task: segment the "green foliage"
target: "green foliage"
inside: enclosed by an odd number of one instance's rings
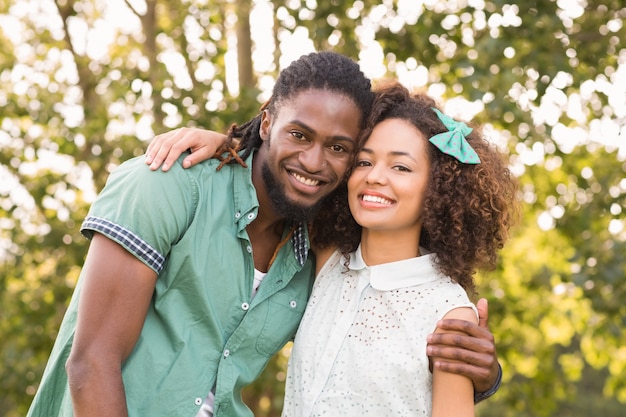
[[[520,183],[520,199],[525,203],[521,222],[503,253],[497,271],[478,277],[480,293],[490,300],[490,322],[504,370],[504,383],[498,395],[476,408],[480,416],[585,416],[595,412],[605,416],[621,416],[626,398],[626,352],[625,317],[626,236],[623,211],[626,206],[626,165],[624,152],[603,144],[607,130],[592,129],[598,122],[612,122],[624,131],[625,101],[613,93],[623,87],[609,85],[626,66],[626,7],[621,0],[588,0],[583,11],[554,0],[524,2],[440,2],[272,0],[276,41],[304,28],[317,49],[333,49],[358,59],[369,35],[381,50],[387,78],[398,76],[403,68],[423,67],[428,73],[428,85],[440,87],[442,101],[460,96],[480,106],[476,119],[504,138]],[[262,87],[231,93],[227,78],[228,37],[239,1],[146,1],[144,11],[137,2],[128,2],[115,18],[125,19],[100,50],[95,39],[106,37],[101,25],[108,19],[106,2],[91,0],[50,0],[33,11],[24,0],[0,0],[0,203],[0,414],[9,417],[24,415],[36,388],[80,269],[87,245],[78,230],[91,202],[112,169],[123,160],[143,152],[151,136],[181,126],[201,126],[223,131],[232,123],[246,120],[258,112]],[[288,348],[276,356],[258,383],[246,389],[245,398],[260,417],[280,414]],[[277,75],[275,65],[257,74],[257,79]],[[409,3],[422,5],[410,13],[403,9]]]

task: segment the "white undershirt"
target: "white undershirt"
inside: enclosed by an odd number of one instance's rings
[[[267,272],[262,272],[258,270],[255,267],[254,274],[254,280],[253,284],[251,300],[252,300],[258,291],[258,289],[263,279],[264,279],[267,274]]]
[[[197,414],[196,417],[213,417],[214,391],[214,387],[211,392],[209,392]],[[254,268],[254,278],[252,290],[251,301],[257,293],[260,285],[263,280],[267,274],[267,272],[262,272]]]

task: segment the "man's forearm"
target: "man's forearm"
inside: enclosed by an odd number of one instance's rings
[[[91,367],[68,361],[66,368],[68,372],[68,378],[74,413],[74,417],[93,417],[97,416],[118,417],[128,417],[125,393],[120,371],[114,370],[98,373]]]

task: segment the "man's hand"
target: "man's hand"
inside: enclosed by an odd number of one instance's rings
[[[158,135],[152,140],[147,149],[146,154],[146,164],[150,165],[150,170],[156,170],[162,165],[162,171],[168,171],[183,152],[190,150],[192,153],[183,160],[183,167],[188,168],[198,163],[213,157],[217,150],[226,144],[227,136],[213,131],[195,128],[188,128],[184,127]]]
[[[475,392],[480,393],[487,391],[494,386],[498,378],[499,368],[493,336],[488,327],[488,304],[485,298],[478,300],[477,307],[479,314],[479,325],[463,320],[442,320],[437,325],[440,330],[461,332],[465,334],[445,333],[430,334],[428,338],[427,354],[431,357],[438,357],[433,365],[441,370],[466,376],[472,380]],[[442,360],[442,358],[452,360],[450,361]]]

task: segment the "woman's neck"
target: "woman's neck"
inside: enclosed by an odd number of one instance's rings
[[[408,259],[420,256],[419,249],[419,236],[413,229],[407,232],[399,231],[379,231],[363,229],[361,237],[361,251],[363,259],[368,266],[372,266],[387,263]]]

